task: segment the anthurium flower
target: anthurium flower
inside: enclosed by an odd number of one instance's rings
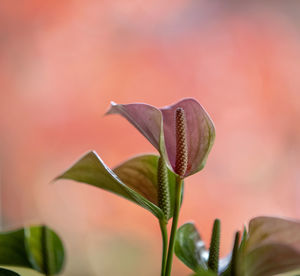
[[[245,276],[270,276],[292,271],[300,268],[300,222],[276,217],[258,217],[251,220],[249,224],[249,230],[248,235],[244,243],[241,247],[238,254],[237,267],[238,275]]]
[[[197,172],[203,168],[214,141],[215,135],[215,131],[213,123],[209,116],[202,106],[194,99],[190,98],[186,98],[172,105],[161,108],[157,108],[153,106],[141,103],[125,104],[117,104],[113,102],[107,114],[119,114],[125,118],[131,123],[143,134],[165,159],[168,166],[172,171],[178,174],[178,168],[176,171],[176,161],[178,161],[178,141],[179,139],[179,145],[183,151],[187,150],[187,162],[183,177],[191,175]],[[180,144],[180,136],[178,140],[178,134],[184,134],[186,138],[183,144]],[[176,122],[177,118],[181,123]]]
[[[109,191],[127,199],[137,204],[151,212],[159,219],[169,220],[172,215],[174,207],[174,195],[176,176],[169,170],[167,170],[166,181],[170,191],[170,211],[166,218],[162,206],[159,206],[158,185],[158,163],[159,157],[153,154],[141,155],[128,160],[111,170],[94,151],[91,151],[86,154],[70,168],[55,179],[69,179],[88,184]]]

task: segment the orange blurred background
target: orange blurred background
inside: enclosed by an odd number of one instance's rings
[[[143,152],[155,152],[151,145],[125,120],[117,116],[103,116],[111,100],[120,103],[145,102],[159,107],[170,104],[184,97],[195,97],[210,114],[216,126],[216,141],[204,170],[186,180],[184,201],[179,224],[194,219],[205,241],[209,242],[212,223],[217,216],[222,222],[222,256],[226,255],[231,249],[234,232],[256,215],[278,215],[300,219],[300,175],[299,171],[300,135],[300,38],[300,1],[179,1],[131,1],[123,0],[111,1],[12,0],[0,2],[0,78],[1,90],[0,113],[0,169],[2,229],[10,229],[24,224],[44,222],[56,230],[64,241],[67,251],[67,262],[63,275],[142,275],[148,276],[159,275],[161,252],[160,233],[157,221],[150,213],[121,198],[90,186],[69,181],[49,182],[90,149],[95,149],[109,166],[114,166],[134,155]],[[173,276],[188,275],[191,271],[175,258]]]

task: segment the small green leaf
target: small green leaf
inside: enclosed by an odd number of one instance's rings
[[[24,229],[20,229],[18,230],[0,233],[0,264],[3,265],[21,266],[26,267],[31,267],[31,266],[28,260],[27,255],[24,244]]]
[[[62,242],[59,238],[52,230],[45,226],[33,226],[25,228],[25,247],[27,251],[28,257],[31,264],[34,269],[47,275],[51,275],[58,274],[61,270],[63,266],[64,258],[64,251]]]
[[[194,224],[190,222],[191,223],[186,223],[180,227],[177,231],[175,243],[175,253],[178,258],[185,264],[194,271],[200,273],[203,269],[207,269],[206,259],[207,261],[208,252],[203,241],[200,236]]]
[[[13,271],[7,269],[1,268],[0,269],[0,276],[20,276],[20,275]]]
[[[51,230],[45,226],[31,226],[24,229],[24,228],[8,232],[0,233],[0,265],[4,265],[28,268],[31,268],[49,275],[57,274],[62,268],[64,260],[64,251],[62,243],[58,236]]]
[[[123,163],[113,170],[109,169],[95,152],[91,151],[85,155],[70,168],[56,179],[69,179],[88,184],[109,191],[132,201],[151,212],[159,219],[165,218],[161,209],[157,206],[158,202],[157,189],[157,168],[158,156],[154,155],[142,155],[131,159]],[[168,170],[171,202],[171,211],[174,207],[175,174]]]

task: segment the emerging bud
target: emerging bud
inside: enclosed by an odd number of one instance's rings
[[[218,219],[217,218],[214,222],[211,240],[209,252],[208,267],[210,269],[216,273],[218,273],[219,259],[220,238],[220,220]]]
[[[157,174],[158,180],[157,178],[158,188],[158,205],[162,210],[167,220],[170,216],[170,197],[168,181],[168,173],[166,164],[162,157],[161,156],[158,160],[158,170]]]
[[[186,128],[186,124],[185,113],[183,109],[184,108],[177,108],[176,111],[176,118],[175,116],[176,124],[175,122],[176,128],[176,154],[175,169],[175,173],[179,175],[183,179],[187,169],[188,159],[187,139],[186,135],[187,133]]]

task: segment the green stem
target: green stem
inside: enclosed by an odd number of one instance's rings
[[[176,177],[176,191],[175,202],[173,218],[171,232],[169,244],[168,254],[166,267],[166,271],[165,276],[170,276],[171,274],[172,265],[174,248],[176,234],[178,221],[180,208],[181,203],[181,199],[182,185],[183,181],[180,177]]]
[[[161,272],[161,276],[165,276],[166,262],[167,255],[168,243],[168,235],[167,231],[166,222],[164,220],[160,220],[160,226],[162,238],[163,247],[162,250],[162,257]]]

